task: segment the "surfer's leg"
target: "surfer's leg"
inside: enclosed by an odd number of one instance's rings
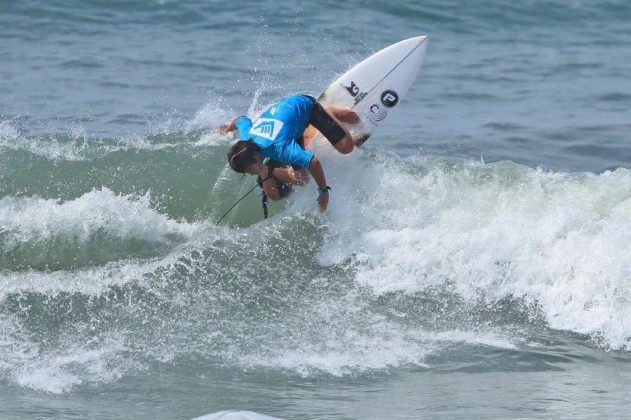
[[[354,146],[351,135],[347,128],[335,118],[335,116],[325,110],[319,103],[315,102],[311,111],[309,122],[312,125],[325,136],[334,147],[341,153],[346,154],[351,152]]]
[[[343,123],[352,124],[356,124],[360,122],[359,117],[356,112],[348,108],[342,108],[331,106],[327,106],[326,111],[339,121]]]

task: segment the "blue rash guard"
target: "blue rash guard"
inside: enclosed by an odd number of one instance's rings
[[[309,168],[313,153],[302,148],[297,141],[303,134],[309,123],[310,114],[315,101],[312,97],[301,95],[292,95],[282,99],[268,108],[254,123],[247,117],[243,116],[236,121],[236,126],[238,130],[240,139],[244,141],[252,140],[260,147],[263,158],[270,157],[284,164],[293,164],[305,168]]]

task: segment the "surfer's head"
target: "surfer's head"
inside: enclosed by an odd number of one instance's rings
[[[238,173],[248,173],[254,175],[258,174],[262,170],[263,165],[260,153],[260,147],[255,142],[251,141],[239,141],[231,147],[227,155],[228,161],[231,168]]]

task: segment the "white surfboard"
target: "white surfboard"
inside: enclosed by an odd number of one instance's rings
[[[383,123],[389,114],[395,110],[417,76],[420,69],[427,45],[427,36],[419,36],[404,40],[385,48],[370,56],[350,69],[330,85],[317,100],[324,106],[331,105],[353,109],[360,117],[361,123],[349,126],[355,144],[359,146],[365,142],[375,129]]]

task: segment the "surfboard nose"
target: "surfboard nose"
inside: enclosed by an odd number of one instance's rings
[[[427,41],[428,37],[427,35],[420,35],[422,36],[418,36],[405,39],[393,45],[402,44],[421,44]]]
[[[404,51],[412,51],[416,50],[420,55],[423,55],[427,46],[427,42],[428,36],[424,35],[405,39],[394,44],[387,48],[390,49]]]
[[[427,48],[428,40],[428,36],[419,36],[413,38],[418,44],[421,47],[418,49],[422,51],[422,53],[420,54],[424,55]]]

